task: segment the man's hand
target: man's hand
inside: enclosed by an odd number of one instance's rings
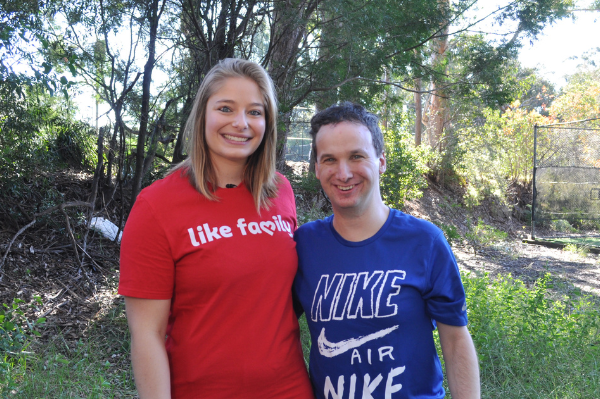
[[[467,327],[463,326],[453,326],[437,322],[437,324],[450,391],[453,399],[480,399],[480,382],[478,362],[474,345]]]

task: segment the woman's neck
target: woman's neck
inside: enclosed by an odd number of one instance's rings
[[[242,182],[244,178],[244,172],[245,166],[237,163],[223,162],[219,162],[217,163],[213,163],[217,180],[218,187],[224,188],[228,185],[232,184],[236,186]]]

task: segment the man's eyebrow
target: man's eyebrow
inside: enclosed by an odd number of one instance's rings
[[[321,159],[327,158],[334,157],[333,154],[329,154],[325,153],[318,156],[319,161],[320,160],[323,160]]]

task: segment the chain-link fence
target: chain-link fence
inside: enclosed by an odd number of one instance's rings
[[[600,123],[600,119],[581,121],[534,127],[534,158],[533,181],[532,226],[532,238],[567,237],[594,234],[600,234]]]
[[[296,107],[293,112],[291,125],[287,140],[286,157],[286,161],[302,161],[309,162],[310,158],[311,144],[311,138],[309,133],[310,127],[310,120],[314,113],[313,109],[301,107]]]

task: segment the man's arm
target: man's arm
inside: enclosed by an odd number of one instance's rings
[[[165,346],[165,338],[171,300],[162,300],[142,299],[130,297],[125,297],[126,310],[128,323],[131,335],[131,355],[135,381],[140,399],[171,399],[170,382],[170,373],[168,359]]]
[[[437,322],[437,326],[439,334],[450,392],[453,399],[480,399],[480,383],[479,370],[477,356],[474,345],[469,332],[466,326],[458,327]]]

